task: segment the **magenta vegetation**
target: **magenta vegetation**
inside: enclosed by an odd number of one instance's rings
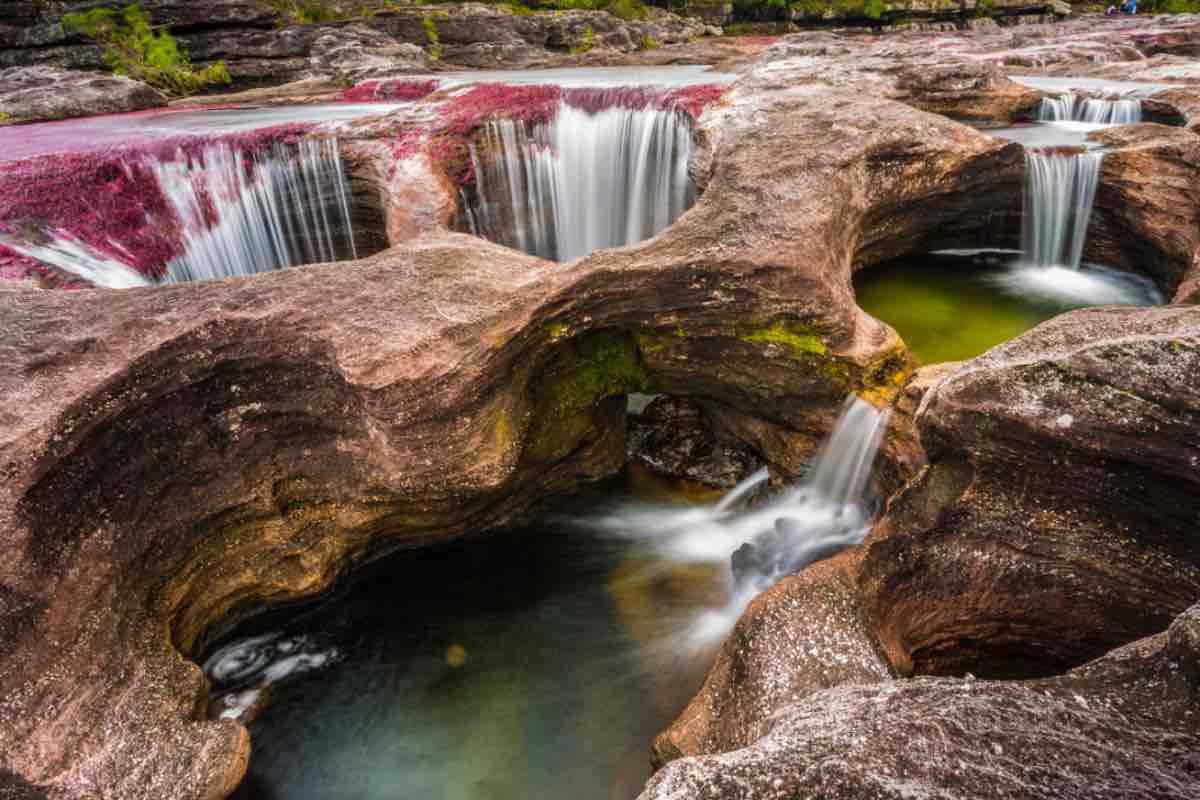
[[[127,265],[150,277],[161,277],[169,260],[181,254],[180,223],[158,184],[151,162],[201,158],[204,148],[219,141],[248,153],[258,153],[278,143],[292,144],[312,126],[288,125],[232,135],[172,138],[148,145],[43,156],[2,164],[0,178],[0,234],[34,241],[62,231],[99,253]],[[0,244],[0,278],[17,279],[35,276],[49,277],[45,267]],[[215,206],[209,197],[204,204],[205,223],[210,227],[218,222]],[[246,168],[252,172],[254,161],[248,158]]]
[[[421,99],[436,91],[439,82],[432,80],[421,81],[401,80],[371,80],[359,84],[342,92],[340,99],[347,102],[411,101]]]

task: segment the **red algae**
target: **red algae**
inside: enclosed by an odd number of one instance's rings
[[[662,110],[672,110],[686,113],[694,119],[698,118],[707,106],[719,100],[723,95],[727,87],[719,84],[704,84],[677,88],[662,95],[658,99],[657,107]]]
[[[371,80],[359,84],[342,92],[340,100],[346,102],[403,101],[410,101],[422,99],[438,89],[438,82],[434,80],[419,81],[407,80]]]
[[[442,120],[438,127],[438,133],[467,136],[490,119],[499,117],[531,124],[550,121],[554,118],[563,92],[562,87],[549,85],[519,86],[504,84],[483,84],[475,87],[450,99],[440,110]]]
[[[0,232],[16,235],[44,236],[61,230],[103,255],[123,263],[151,278],[161,277],[169,261],[182,253],[181,224],[160,186],[151,161],[202,160],[204,148],[219,143],[250,154],[261,153],[278,143],[293,144],[312,126],[287,125],[241,133],[207,137],[175,137],[140,145],[42,156],[0,164]],[[3,277],[29,277],[31,269],[27,259],[6,248],[0,256]],[[208,227],[217,224],[217,213],[212,197],[202,197],[203,218]],[[247,171],[253,171],[253,159],[247,159]]]

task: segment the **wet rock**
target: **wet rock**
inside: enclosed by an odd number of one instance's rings
[[[1200,136],[1180,128],[1146,124],[1096,131],[1094,138],[1108,148],[1101,166],[1100,181],[1088,230],[1084,256],[1096,262],[1141,273],[1153,278],[1167,296],[1186,297],[1187,289],[1178,295],[1181,285],[1196,275],[1194,265],[1200,253],[1200,203],[1195,202],[1194,188],[1200,180]]]
[[[891,671],[877,653],[857,611],[852,577],[861,553],[856,549],[809,567],[795,576],[786,578],[753,600],[724,644],[702,688],[672,726],[657,737],[652,752],[656,767],[679,758],[732,751],[751,745],[771,730],[774,713],[822,690],[845,684],[867,684],[888,680]]]
[[[165,106],[168,100],[161,92],[143,83],[124,77],[97,73],[69,71],[48,67],[16,67],[0,70],[0,124],[42,121],[102,114],[118,113]]]
[[[980,797],[1001,797],[1086,799],[1191,797],[1200,792],[1200,776],[1194,757],[1200,746],[1195,704],[1200,692],[1195,673],[1180,665],[1194,664],[1198,653],[1193,636],[1196,607],[1163,632],[1123,647],[1061,677],[1037,681],[1005,682],[941,678],[842,686],[799,698],[775,713],[764,736],[737,751],[675,760],[652,778],[640,800],[787,798],[793,800],[872,797],[898,800],[916,795],[961,800]]]
[[[655,400],[640,414],[630,416],[627,450],[630,459],[664,475],[701,483],[711,487],[730,488],[762,465],[761,459],[748,448],[738,442],[719,442],[707,426],[700,406],[687,398],[663,396]]]
[[[1187,376],[1200,366],[1200,309],[1184,306],[1152,309],[1098,308],[1064,314],[966,364],[927,392],[916,419],[930,465],[893,503],[870,543],[860,576],[864,610],[891,663],[905,674],[1046,675],[1074,666],[1111,648],[1160,629],[1200,597],[1200,549],[1193,535],[1195,504],[1180,499],[1197,496],[1196,454],[1200,445],[1200,396]]]

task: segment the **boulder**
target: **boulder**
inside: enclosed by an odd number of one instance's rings
[[[629,460],[666,476],[684,479],[715,488],[731,488],[763,464],[756,453],[742,443],[718,441],[705,421],[703,408],[687,398],[664,396],[656,399],[640,414],[630,416],[627,450]]]
[[[917,796],[962,800],[990,797],[1102,800],[1113,797],[1153,800],[1196,796],[1200,791],[1200,732],[1196,718],[1200,689],[1200,607],[1193,606],[1162,632],[1116,650],[1058,678],[1013,682],[934,678],[847,685],[812,694],[779,710],[769,722],[771,732],[735,752],[674,760],[652,778],[639,800],[848,800],[865,797],[894,800]]]
[[[891,676],[857,610],[852,576],[863,553],[857,548],[813,565],[782,581],[753,600],[722,647],[703,687],[673,724],[655,739],[652,758],[656,768],[682,757],[729,752],[750,746],[770,731],[775,713],[825,689],[848,684],[859,685],[888,680]]]
[[[30,122],[133,111],[166,106],[167,98],[161,92],[141,82],[124,77],[98,73],[70,71],[46,67],[17,67],[0,70],[0,124]]]
[[[930,465],[896,498],[871,538],[859,577],[863,609],[890,662],[903,674],[973,674],[1002,677],[1054,674],[1124,643],[1158,630],[1200,597],[1200,545],[1194,536],[1195,506],[1179,499],[1197,496],[1196,452],[1200,442],[1200,396],[1187,376],[1200,366],[1200,308],[1183,306],[1146,309],[1096,308],[1064,314],[966,364],[927,391],[916,419]]]

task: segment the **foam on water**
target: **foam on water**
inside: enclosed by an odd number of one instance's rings
[[[668,226],[694,202],[695,192],[687,171],[692,149],[691,129],[685,115],[665,109],[612,107],[592,112],[561,104],[553,121],[530,126],[509,120],[490,121],[484,128],[482,145],[471,147],[476,182],[475,190],[464,202],[469,229],[477,235],[550,260],[569,261],[601,248],[631,244],[652,237]]]
[[[584,522],[613,535],[634,538],[657,551],[665,570],[681,564],[729,564],[730,601],[722,607],[699,615],[680,638],[690,648],[704,648],[726,635],[752,598],[785,576],[851,545],[860,543],[869,530],[870,514],[864,497],[874,458],[888,420],[888,413],[852,396],[804,482],[748,507],[745,502],[769,479],[765,469],[750,476],[714,505],[689,507],[628,504]]]

